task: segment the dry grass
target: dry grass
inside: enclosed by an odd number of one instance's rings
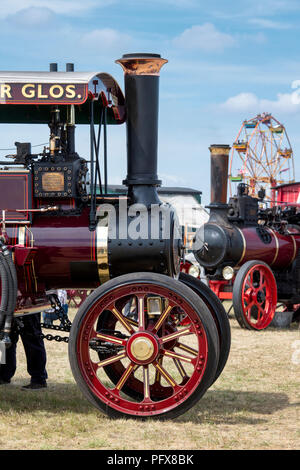
[[[298,449],[300,439],[300,414],[299,379],[300,365],[292,362],[293,342],[300,339],[300,331],[295,324],[288,330],[267,330],[259,333],[242,330],[235,320],[231,318],[232,334],[232,345],[230,357],[223,374],[197,405],[187,413],[174,421],[159,422],[155,421],[117,420],[113,422],[101,414],[86,401],[79,391],[72,376],[68,362],[67,347],[66,343],[47,342],[48,363],[47,368],[49,376],[48,389],[44,391],[26,392],[20,390],[20,386],[28,382],[22,344],[18,348],[18,369],[11,385],[0,387],[0,449],[184,449]]]

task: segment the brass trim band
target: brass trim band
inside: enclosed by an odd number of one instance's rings
[[[19,245],[24,246],[25,246],[25,227],[19,227],[18,232],[18,241]]]
[[[270,264],[271,267],[275,262],[278,256],[279,250],[279,244],[278,239],[276,235],[275,231],[273,231],[270,227],[266,227],[269,231],[270,232],[274,235],[275,242],[276,246],[276,250],[275,255],[271,263]]]
[[[110,279],[108,259],[108,225],[104,226],[98,224],[96,230],[96,256],[98,271],[99,278],[101,285]],[[103,221],[100,222],[103,224]]]
[[[291,237],[293,241],[294,251],[293,256],[291,260],[290,264],[293,263],[294,259],[295,260],[297,252],[297,245],[295,239],[293,235],[291,235]]]
[[[239,232],[241,236],[243,243],[243,251],[241,256],[239,260],[236,265],[237,266],[241,263],[245,255],[246,249],[246,240],[241,230],[237,227],[236,228]]]

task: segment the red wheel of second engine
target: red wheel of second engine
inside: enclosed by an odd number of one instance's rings
[[[254,260],[246,263],[240,269],[235,280],[233,292],[233,303],[235,315],[240,325],[249,329],[262,330],[269,326],[274,316],[277,302],[277,287],[275,278],[272,271],[268,265],[262,262]]]
[[[207,378],[203,379],[207,368],[215,369],[218,357],[212,357],[210,332],[204,324],[195,308],[180,291],[187,288],[177,281],[167,278],[168,284],[180,286],[179,292],[159,283],[142,282],[119,285],[99,297],[94,293],[89,300],[89,306],[78,323],[77,334],[73,341],[77,357],[70,360],[75,379],[94,404],[111,416],[130,415],[141,417],[165,414],[180,407],[184,410],[193,405],[199,386],[203,395],[209,385]],[[190,323],[184,327],[181,323],[181,317],[189,317]]]

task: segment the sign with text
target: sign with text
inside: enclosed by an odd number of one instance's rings
[[[53,104],[57,103],[64,104],[81,104],[87,100],[88,87],[87,84],[53,83],[0,83],[0,104]]]

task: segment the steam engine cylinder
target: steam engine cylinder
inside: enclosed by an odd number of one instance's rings
[[[212,271],[219,267],[229,265],[233,267],[238,267],[248,261],[253,259],[260,260],[265,262],[274,269],[280,269],[288,267],[295,260],[300,244],[300,231],[293,229],[294,233],[286,234],[282,234],[268,227],[261,226],[240,228],[225,222],[222,224],[206,223],[196,235],[196,247],[195,256],[199,263],[208,270]]]

